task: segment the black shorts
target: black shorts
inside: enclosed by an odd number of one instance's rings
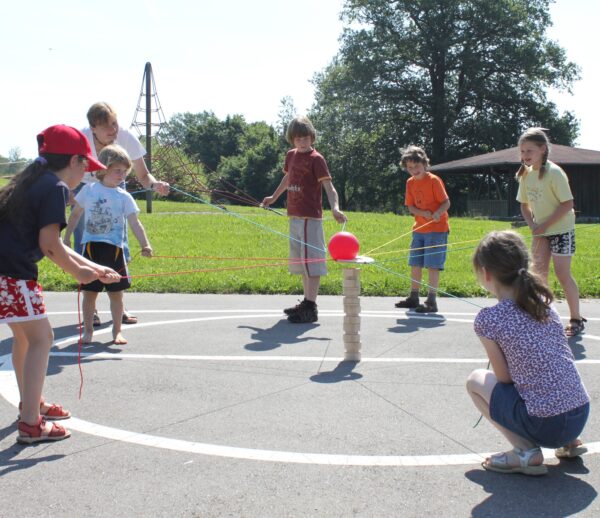
[[[112,244],[101,242],[89,242],[84,244],[84,257],[98,264],[111,268],[123,276],[128,276],[127,267],[122,249]],[[91,283],[82,285],[81,289],[85,291],[100,292],[104,289],[109,292],[113,292],[122,291],[131,287],[130,278],[124,277],[118,283],[109,284],[105,284],[98,280]]]

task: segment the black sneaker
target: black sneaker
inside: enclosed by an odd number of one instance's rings
[[[318,312],[316,304],[311,307],[306,303],[305,304],[301,304],[298,310],[288,316],[288,321],[292,323],[310,323],[318,321]]]
[[[406,308],[413,309],[419,307],[419,299],[417,298],[413,298],[409,297],[396,303],[395,306],[397,308]]]
[[[283,310],[286,315],[290,315],[297,312],[306,302],[306,299],[301,300],[296,306],[290,307]]]

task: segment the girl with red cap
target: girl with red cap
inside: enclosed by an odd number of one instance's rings
[[[69,198],[69,191],[78,185],[85,171],[93,171],[106,168],[93,157],[88,140],[79,130],[65,125],[56,125],[48,128],[37,136],[39,157],[0,190],[0,241],[3,245],[0,250],[0,323],[8,324],[13,334],[13,363],[21,399],[17,441],[25,444],[61,440],[70,436],[70,432],[62,426],[47,421],[70,418],[70,413],[59,405],[47,404],[41,396],[48,364],[49,351],[53,341],[53,332],[46,314],[41,287],[37,282],[38,272],[37,263],[45,256],[83,284],[98,280],[105,283],[119,282],[120,277],[117,272],[88,260],[64,246],[60,238],[60,232],[66,225],[65,209]]]

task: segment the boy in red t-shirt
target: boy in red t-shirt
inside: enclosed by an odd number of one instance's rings
[[[293,323],[306,323],[318,321],[318,314],[316,300],[320,284],[320,276],[326,275],[326,251],[322,220],[322,188],[325,189],[334,219],[340,223],[346,222],[346,217],[339,209],[338,195],[332,183],[331,178],[325,159],[312,147],[316,138],[316,132],[310,120],[305,117],[297,117],[289,124],[286,135],[286,140],[295,147],[287,153],[283,170],[284,177],[272,196],[265,197],[261,205],[267,207],[276,201],[283,192],[287,190],[287,212],[290,219],[290,238],[289,273],[302,275],[303,282],[304,300],[294,307],[285,309],[289,321]]]
[[[405,203],[410,213],[415,216],[409,263],[411,267],[411,291],[409,297],[395,304],[399,308],[414,308],[417,313],[433,313],[437,312],[436,294],[439,283],[439,272],[444,269],[449,228],[447,210],[451,205],[442,180],[437,176],[428,171],[429,165],[429,160],[424,150],[416,146],[410,146],[402,151],[401,166],[406,169],[411,177],[407,181]],[[427,298],[423,304],[419,304],[419,288],[422,278],[422,270],[425,266],[428,270],[429,289]]]

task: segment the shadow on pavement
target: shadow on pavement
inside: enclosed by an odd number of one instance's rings
[[[482,487],[490,496],[472,509],[471,516],[477,518],[497,516],[521,516],[546,518],[570,516],[585,510],[595,499],[598,493],[591,485],[571,474],[584,474],[588,472],[581,458],[564,461],[557,465],[551,466],[547,475],[540,477],[529,477],[518,474],[510,475],[487,472],[482,469],[469,471],[465,474],[466,478]]]
[[[432,316],[413,318],[416,314],[407,313],[408,320],[397,320],[397,326],[388,328],[388,332],[397,333],[409,333],[418,331],[420,329],[432,329],[445,326],[446,324],[446,319],[442,315]]]
[[[321,372],[310,377],[311,381],[319,383],[337,383],[343,381],[351,381],[359,379],[363,377],[361,373],[354,372],[354,368],[360,363],[356,361],[342,361],[337,365],[333,371]]]
[[[238,326],[238,329],[248,329],[252,331],[251,338],[255,341],[244,346],[244,348],[250,351],[260,352],[272,350],[281,347],[281,346],[313,341],[329,341],[331,338],[325,337],[301,336],[306,332],[319,327],[318,324],[290,324],[286,319],[278,321],[273,327],[262,328],[251,326]]]

